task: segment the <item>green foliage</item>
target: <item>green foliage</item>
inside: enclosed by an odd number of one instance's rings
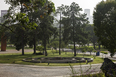
[[[63,35],[62,33],[63,37],[63,41],[64,41],[66,45],[67,43],[68,45],[69,41],[73,41],[75,40],[75,42],[79,43],[82,42],[84,44],[88,43],[87,42],[88,35],[86,31],[85,32],[85,27],[88,23],[88,19],[87,21],[86,16],[85,14],[80,14],[80,10],[81,12],[82,10],[79,6],[79,5],[74,2],[69,6],[65,5],[62,5],[59,7],[58,8],[56,11],[58,14],[60,12],[63,16],[61,22],[62,25],[63,23],[63,28],[62,26],[63,30]],[[74,35],[73,33],[73,28],[74,30]],[[74,40],[73,40],[73,36],[74,36]]]
[[[108,49],[108,52],[109,50],[111,54],[115,53],[116,45],[115,47],[116,43],[116,40],[115,42],[116,36],[115,38],[116,34],[116,29],[115,31],[116,25],[115,27],[116,22],[115,17],[116,19],[116,1],[101,1],[96,7],[94,13],[94,26],[95,34],[98,38],[98,41],[101,42],[102,45],[107,49]]]
[[[36,50],[40,51],[40,52],[44,50],[44,47],[42,46],[38,46],[37,45]]]
[[[74,48],[74,46],[69,46],[69,48],[73,50]]]
[[[88,47],[88,51],[91,52],[95,49],[92,47]]]
[[[108,54],[108,52],[104,52],[104,54]]]
[[[88,46],[84,46],[83,48],[87,51],[88,50]]]
[[[104,51],[99,51],[102,53],[104,53]]]
[[[95,48],[95,43],[96,43],[98,38],[97,37],[94,32],[94,25],[87,25],[86,27],[86,31],[88,31],[88,42],[94,43],[93,44]]]
[[[92,51],[95,53],[98,51],[94,50]]]
[[[50,25],[53,23],[53,18],[54,20],[53,16],[50,16],[50,15],[54,10],[55,12],[54,4],[53,2],[46,0],[14,0],[16,1],[10,0],[6,0],[6,3],[11,5],[8,11],[8,13],[5,17],[6,21],[3,24],[4,27],[10,30],[15,33],[9,38],[13,38],[15,39],[10,39],[14,45],[15,45],[17,50],[22,49],[20,48],[24,49],[24,46],[27,44],[32,47],[33,44],[34,46],[34,51],[35,53],[36,43],[38,39],[39,38],[45,41],[44,44],[47,43],[45,39],[45,37],[48,41],[49,39],[49,38],[53,33],[53,31],[57,30]],[[18,11],[22,12],[17,14],[15,9],[18,7],[19,8]],[[50,26],[49,29],[47,26]],[[46,29],[48,28],[48,30],[45,30],[46,27]],[[49,14],[46,13],[50,12],[49,13]],[[43,23],[46,22],[45,24]],[[45,36],[44,38],[42,37]],[[42,27],[43,25],[44,27]],[[42,29],[44,28],[44,30]],[[20,6],[22,7],[19,7]],[[41,35],[42,34],[44,35]]]
[[[104,54],[108,54],[108,52],[103,51],[99,51]]]
[[[84,49],[82,49],[82,53],[85,53],[87,51]]]
[[[51,47],[55,48],[55,49],[59,47],[59,41],[54,41],[50,44],[51,46]]]

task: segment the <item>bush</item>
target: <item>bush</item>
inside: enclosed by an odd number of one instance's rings
[[[98,51],[94,50],[92,51],[95,53]]]
[[[102,51],[100,52],[103,54],[105,54],[105,58],[107,53],[108,55],[108,52]],[[103,55],[102,56],[103,59]]]
[[[69,48],[73,50],[74,48],[74,46],[69,46]]]
[[[36,50],[40,51],[40,52],[44,50],[44,47],[42,46],[38,46],[37,45]]]
[[[95,49],[92,47],[88,47],[88,51],[91,52]]]

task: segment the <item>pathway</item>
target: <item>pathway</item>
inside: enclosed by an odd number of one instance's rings
[[[71,73],[70,68],[69,66],[41,66],[27,65],[13,64],[0,64],[0,77],[69,77]],[[88,71],[86,70],[90,68],[90,65],[82,65],[82,68],[84,72],[87,71],[88,73],[92,72],[90,73],[95,72],[97,72],[101,70],[99,69],[101,65],[102,64],[94,64],[93,66],[92,64],[91,71]],[[80,66],[74,66],[75,71],[79,73],[80,71]]]

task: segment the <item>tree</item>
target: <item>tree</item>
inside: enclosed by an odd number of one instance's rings
[[[12,0],[14,1],[10,0],[6,0],[6,3],[10,4],[11,6],[9,9],[9,13],[7,14],[10,14],[6,16],[10,16],[9,15],[11,16],[10,12],[11,13],[14,15],[15,15],[15,13],[16,9],[15,12],[13,9],[19,7],[20,9],[17,10],[20,10],[20,13],[22,13],[22,12],[26,14],[26,16],[30,17],[29,18],[29,21],[26,27],[28,27],[28,25],[32,25],[33,26],[35,30],[26,29],[25,31],[19,30],[20,28],[15,29],[16,32],[14,33],[23,33],[20,35],[24,35],[24,37],[23,37],[19,35],[18,38],[16,35],[16,40],[14,41],[17,41],[15,45],[17,46],[16,49],[18,46],[18,51],[21,47],[22,46],[22,54],[24,54],[24,45],[28,44],[27,43],[31,46],[32,45],[34,45],[34,53],[36,53],[36,47],[37,35],[38,31],[37,33],[38,28],[37,24],[39,25],[41,23],[41,19],[43,18],[45,14],[50,15],[53,10],[54,12],[54,5],[51,1],[45,0]],[[30,38],[28,37],[31,37],[27,35],[32,34],[33,38],[32,37],[30,41]],[[13,31],[11,28],[12,27],[7,27],[10,29]],[[19,44],[20,40],[22,40],[22,44],[20,42]],[[16,22],[12,20],[13,23]],[[20,38],[19,40],[19,37],[22,37],[22,39]],[[13,10],[13,14],[11,11]],[[20,8],[19,6],[20,6],[22,7]],[[38,15],[37,17],[35,16]],[[39,10],[39,14],[38,12]]]
[[[93,55],[93,56],[95,60],[96,55],[97,54]],[[92,51],[95,53],[98,51],[94,50]]]
[[[42,46],[37,46],[36,50],[40,51],[41,54],[41,51],[45,50],[44,49],[44,47]]]
[[[90,53],[91,56],[91,52],[94,50],[93,47],[88,47],[88,50]]]
[[[79,5],[74,2],[69,6],[65,5],[64,7],[63,5],[58,8],[63,8],[61,9],[63,16],[61,22],[63,25],[63,35],[62,33],[63,37],[63,41],[67,44],[70,40],[73,41],[74,45],[74,56],[76,56],[75,42],[80,43],[81,41],[84,45],[85,44],[87,43],[87,39],[86,39],[88,36],[87,32],[85,31],[85,27],[88,23],[88,19],[87,21],[86,16],[85,14],[82,14],[79,12],[83,10],[79,7]]]
[[[59,42],[57,41],[53,41],[53,43],[52,41],[50,45],[56,50],[57,53],[57,49],[59,46]]]
[[[24,46],[26,45],[27,41],[27,33],[29,29],[32,29],[36,27],[38,25],[30,23],[29,24],[29,19],[26,15],[25,13],[20,13],[16,14],[16,15],[12,20],[11,19],[12,23],[10,23],[10,26],[7,22],[6,24],[7,20],[5,22],[3,25],[4,27],[4,25],[9,27],[11,29],[13,29],[11,30],[15,33],[13,34],[14,38],[10,40],[12,41],[11,42],[15,44],[13,45],[15,45],[17,50],[20,50],[22,47],[22,55],[24,55]]]
[[[94,24],[92,25],[90,24],[86,26],[86,32],[87,30],[89,34],[88,37],[88,41],[92,43],[93,43],[94,48],[95,50],[95,43],[96,43],[98,38],[97,37],[94,32]]]
[[[35,30],[31,30],[30,33],[31,35],[28,37],[30,38],[29,45],[32,46],[33,44],[34,48],[34,54],[36,54],[36,44],[39,38],[41,38],[41,36],[39,36],[39,31],[41,31],[41,29],[40,24],[44,22],[44,21],[41,20],[45,18],[43,17],[47,17],[48,14],[48,16],[55,10],[53,2],[47,0],[43,0],[47,2],[44,2],[44,4],[40,6],[40,2],[39,1],[41,0],[37,1],[33,2],[33,6],[31,7],[34,7],[36,10],[37,11],[31,10],[32,11],[28,13],[29,19],[30,17],[30,22],[36,22],[38,25]],[[32,36],[34,37],[31,37]]]
[[[108,52],[109,50],[111,54],[114,54],[115,53],[116,45],[116,40],[115,42],[116,37],[114,36],[116,36],[116,32],[115,27],[116,29],[115,23],[116,25],[116,18],[115,20],[116,16],[116,2],[114,1],[102,1],[96,6],[93,16],[94,14],[94,28],[95,34],[98,38],[98,41],[101,42],[101,43],[104,47],[108,49]]]
[[[46,45],[49,41],[50,37],[54,34],[57,28],[56,28],[52,26],[53,22],[53,18],[54,20],[53,16],[46,15],[41,21],[43,22],[40,23],[40,27],[41,29],[39,33],[40,38],[42,41],[42,45],[44,46],[45,56],[47,56]]]
[[[7,3],[11,5],[9,8],[7,15],[5,16],[6,20],[3,25],[5,27],[10,30],[14,33],[16,33],[16,36],[15,35],[16,39],[14,43],[16,47],[17,51],[18,50],[22,48],[22,55],[24,55],[24,47],[26,44],[27,40],[25,36],[27,35],[25,33],[28,31],[26,30],[33,28],[31,27],[35,28],[37,26],[36,23],[29,23],[29,19],[26,14],[27,13],[23,13],[27,11],[25,9],[27,8],[23,7],[27,4],[25,3],[29,3],[32,1],[28,0],[12,0],[14,1],[10,0],[6,0],[6,4]],[[17,15],[16,12],[16,11],[20,11]],[[17,36],[18,35],[19,33],[19,36]],[[22,7],[19,7],[20,6]],[[18,10],[17,9],[18,7]]]
[[[84,49],[81,50],[83,54],[83,56],[83,58],[85,54],[84,53],[87,51]]]

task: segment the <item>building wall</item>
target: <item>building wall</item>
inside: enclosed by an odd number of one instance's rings
[[[85,8],[84,13],[87,14],[88,22],[89,20],[90,24],[93,24],[93,16],[90,16],[90,9],[86,9]]]
[[[90,15],[90,9],[85,9],[84,12],[85,14],[86,12],[88,18]]]
[[[0,24],[1,22],[1,16],[0,18]]]
[[[7,10],[1,10],[1,17],[3,17],[6,13],[7,15]]]

